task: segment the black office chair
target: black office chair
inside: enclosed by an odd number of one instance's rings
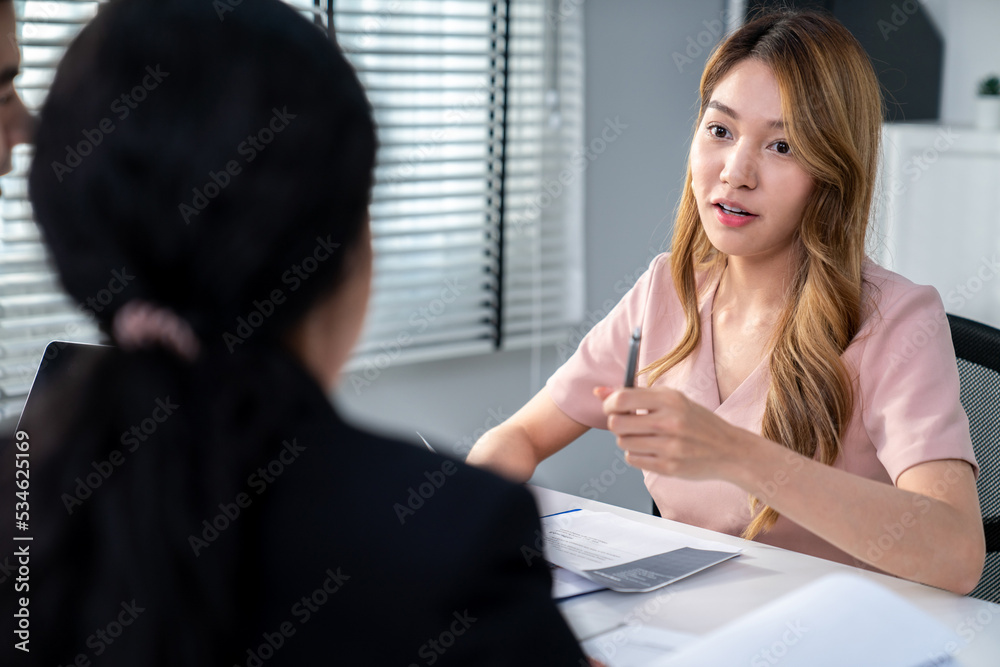
[[[955,347],[961,386],[961,402],[969,417],[971,437],[980,470],[977,484],[986,538],[987,556],[982,578],[970,596],[1000,604],[1000,331],[984,324],[949,314],[948,318]]]

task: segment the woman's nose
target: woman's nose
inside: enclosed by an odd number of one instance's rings
[[[728,154],[723,169],[720,175],[721,180],[734,189],[743,188],[754,189],[757,185],[757,167],[756,158],[751,147],[741,144],[735,144]]]

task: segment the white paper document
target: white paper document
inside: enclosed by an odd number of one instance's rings
[[[561,567],[551,565],[551,572],[553,581],[552,596],[555,601],[563,600],[588,593],[606,589],[607,587]]]
[[[694,538],[669,530],[646,525],[611,513],[575,510],[541,518],[545,558],[550,562],[613,590],[624,592],[644,592],[654,590],[738,555],[741,550],[722,543]]]
[[[863,577],[846,573],[826,576],[714,631],[661,660],[648,663],[656,667],[702,667],[706,665],[734,665],[796,667],[838,667],[868,665],[883,667],[939,667],[956,664],[949,651],[960,645],[958,635],[921,610],[889,590]]]

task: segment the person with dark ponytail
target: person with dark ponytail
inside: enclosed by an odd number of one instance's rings
[[[41,113],[29,191],[40,227],[69,295],[89,308],[116,347],[33,403],[45,409],[44,427],[32,432],[30,651],[2,664],[185,665],[580,665],[587,661],[550,597],[551,578],[542,560],[521,555],[537,539],[536,507],[525,489],[431,452],[360,431],[342,421],[327,396],[361,329],[371,281],[372,256],[367,209],[373,182],[376,140],[371,108],[354,71],[328,36],[279,0],[243,0],[222,11],[206,0],[112,0],[66,51]],[[0,584],[3,617],[9,625],[18,594],[9,579]],[[76,494],[77,481],[99,467],[109,473],[87,494]],[[5,500],[14,495],[7,455],[0,484]],[[93,146],[79,161],[66,156],[86,138]],[[109,303],[94,301],[113,279],[118,289]],[[12,528],[7,511],[0,523],[9,545]]]

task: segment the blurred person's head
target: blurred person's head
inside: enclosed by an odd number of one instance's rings
[[[21,59],[16,27],[16,19],[13,0],[0,0],[0,33],[3,37],[0,41],[0,176],[7,173],[12,169],[11,152],[14,146],[32,141],[33,120],[16,91],[13,80],[19,73]]]
[[[70,661],[96,627],[114,617],[107,601],[137,600],[144,614],[101,660],[102,664],[232,664],[255,593],[239,583],[256,554],[255,504],[205,551],[193,550],[189,541],[203,520],[218,513],[219,499],[233,499],[276,444],[295,435],[287,430],[329,385],[359,333],[367,300],[372,260],[367,213],[373,177],[375,138],[371,109],[355,73],[328,35],[279,0],[246,0],[225,5],[200,0],[112,0],[67,49],[41,112],[29,188],[38,221],[66,289],[124,349],[50,399],[49,452],[39,447],[33,477],[33,509],[44,529],[33,546],[32,626],[41,636],[58,638],[39,648],[38,660]],[[126,462],[83,501],[72,491],[97,463],[124,451]],[[162,404],[174,406],[155,432],[127,440],[125,436]],[[185,336],[158,337],[156,328],[178,332]],[[125,342],[123,330],[142,331]]]
[[[133,300],[164,306],[190,324],[204,354],[230,354],[273,343],[289,333],[307,312],[368,263],[367,208],[371,188],[375,141],[370,109],[353,70],[326,35],[280,3],[246,0],[220,16],[211,3],[164,0],[160,2],[111,2],[68,49],[42,111],[29,187],[36,215],[67,290],[111,333],[117,313]],[[107,287],[116,270],[132,278],[106,305],[93,297]]]

